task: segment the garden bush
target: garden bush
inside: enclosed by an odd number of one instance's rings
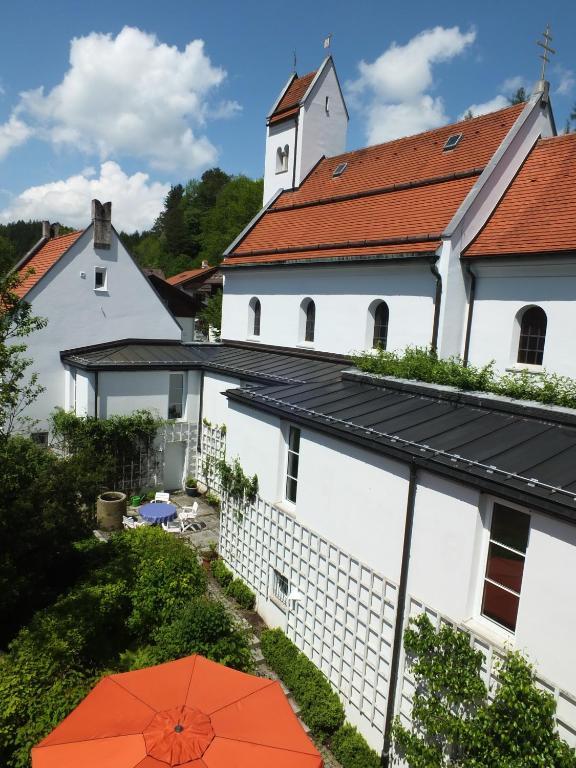
[[[465,365],[459,357],[440,359],[432,349],[421,347],[407,347],[403,354],[383,350],[360,354],[354,357],[354,363],[360,370],[371,373],[450,386],[466,391],[488,392],[517,399],[534,401],[566,407],[576,408],[576,380],[543,371],[535,375],[525,370],[498,376],[493,369],[493,362],[481,367]]]
[[[323,674],[286,636],[280,629],[264,630],[261,636],[261,649],[266,661],[290,690],[301,710],[301,716],[315,737],[324,738],[336,732],[344,724],[344,711],[342,703]]]
[[[172,623],[161,626],[154,635],[155,643],[136,655],[131,665],[133,669],[160,663],[197,653],[212,660],[245,672],[253,671],[252,657],[246,632],[238,627],[222,603],[202,597],[195,599],[185,607]]]
[[[225,590],[233,580],[233,574],[226,566],[222,559],[219,558],[211,562],[211,572],[214,577]]]
[[[365,740],[355,727],[346,722],[333,736],[331,740],[331,751],[344,768],[380,768],[381,764],[379,755],[373,750],[369,746]]]
[[[237,601],[240,606],[248,610],[253,610],[256,600],[256,595],[252,590],[239,579],[235,579],[230,582],[225,592],[231,597]]]

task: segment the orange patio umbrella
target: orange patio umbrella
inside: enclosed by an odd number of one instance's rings
[[[323,768],[322,758],[301,726],[278,682],[242,673],[195,655],[186,658],[137,671],[111,675],[102,679],[72,713],[32,750],[32,768],[162,768],[177,766],[181,768]]]

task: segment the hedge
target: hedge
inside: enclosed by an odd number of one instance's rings
[[[235,579],[230,582],[226,590],[226,593],[237,601],[241,607],[250,610],[254,608],[256,600],[256,594],[239,579]]]
[[[324,738],[336,732],[344,724],[344,710],[341,701],[322,672],[292,643],[280,629],[264,630],[261,636],[261,649],[266,661],[290,690],[300,708],[300,715],[315,737]]]
[[[348,723],[345,723],[333,736],[331,742],[331,751],[344,768],[380,768],[381,764],[379,755],[373,750],[369,746],[357,729]]]
[[[211,566],[211,571],[213,576],[225,590],[233,580],[233,574],[226,566],[222,559],[219,558],[212,561]]]

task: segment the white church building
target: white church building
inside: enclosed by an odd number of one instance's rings
[[[183,344],[179,326],[119,242],[105,210],[96,206],[92,224],[81,234],[45,238],[18,268],[40,267],[21,292],[49,326],[28,340],[35,367],[47,389],[33,415],[42,420],[55,405],[101,418],[148,407],[170,420],[163,437],[163,486],[176,489],[189,471],[219,487],[207,458],[238,457],[245,473],[259,475],[259,497],[240,511],[223,501],[220,550],[228,564],[257,593],[257,609],[270,625],[280,626],[326,675],[344,702],[347,715],[375,749],[387,752],[393,715],[409,718],[412,683],[403,658],[402,631],[409,617],[424,609],[435,622],[447,621],[465,628],[486,657],[487,680],[506,646],[524,651],[535,665],[541,682],[556,698],[559,733],[576,746],[576,666],[574,662],[576,555],[576,410],[359,373],[349,355],[378,347],[402,352],[408,345],[433,346],[442,357],[459,356],[478,366],[494,360],[498,371],[550,372],[576,378],[576,135],[557,136],[546,82],[539,82],[529,102],[413,136],[345,154],[348,115],[331,57],[314,74],[290,77],[267,117],[263,209],[225,252],[222,343]]]

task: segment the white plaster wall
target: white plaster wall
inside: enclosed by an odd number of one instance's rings
[[[177,322],[179,323],[182,329],[181,338],[183,342],[189,342],[194,340],[194,332],[195,318],[191,317],[176,317]]]
[[[553,681],[576,696],[576,666],[574,662],[574,638],[576,634],[576,611],[574,599],[574,585],[576,581],[576,527],[544,515],[532,513],[530,536],[526,557],[519,608],[516,635],[516,646],[527,652],[536,664],[538,673]]]
[[[519,261],[512,263],[473,265],[477,276],[469,358],[472,364],[481,365],[493,360],[500,371],[516,366],[518,337],[515,327],[517,314],[525,305],[537,304],[546,312],[548,320],[543,366],[546,370],[576,378],[576,339],[573,331],[576,320],[576,261],[543,257],[540,263]]]
[[[294,156],[296,137],[296,118],[278,124],[274,124],[267,127],[265,151],[264,186],[263,203],[267,203],[279,188],[287,189],[292,188],[293,182]],[[276,174],[276,160],[278,147],[283,149],[287,144],[289,148],[288,170]]]
[[[297,184],[298,186],[322,156],[330,157],[345,153],[348,122],[348,118],[333,66],[329,65],[322,73],[308,97],[304,106],[300,113],[297,160]],[[328,112],[326,111],[325,102],[327,96],[329,100]]]
[[[292,347],[302,345],[316,350],[346,354],[371,347],[373,327],[369,317],[369,305],[378,298],[388,302],[390,313],[387,349],[402,350],[408,345],[428,345],[431,341],[434,310],[433,301],[435,281],[428,265],[382,265],[302,267],[233,271],[227,274],[223,306],[223,339],[259,341],[268,344]],[[315,340],[313,345],[303,343],[299,332],[300,304],[308,296],[316,302]],[[249,301],[255,295],[261,300],[261,334],[257,339],[249,334]]]
[[[399,577],[406,505],[408,471],[406,466],[382,456],[311,430],[302,429],[301,436],[298,487],[296,506],[283,502],[287,456],[285,436],[288,425],[269,415],[230,401],[227,434],[227,454],[230,458],[238,456],[245,473],[258,475],[261,497],[272,503],[280,503],[283,508],[292,511],[299,522],[324,536],[391,580],[397,581]]]
[[[114,233],[111,250],[93,249],[91,226],[42,280],[25,297],[32,305],[34,314],[48,319],[48,326],[26,338],[27,356],[34,360],[30,370],[38,372],[40,383],[47,389],[27,410],[26,415],[39,420],[43,425],[54,406],[65,406],[65,372],[58,353],[62,350],[127,338],[180,339],[181,330]],[[108,291],[94,291],[94,266],[106,267]]]
[[[136,410],[145,409],[150,410],[162,419],[166,419],[168,415],[169,371],[115,371],[99,373],[98,393],[99,399],[99,417],[104,418],[114,415],[127,415]],[[200,379],[200,371],[184,372],[186,393],[185,409],[181,420],[196,423],[198,418]]]
[[[213,372],[205,372],[204,377],[202,409],[202,416],[215,425],[228,424],[228,400],[222,393],[228,389],[240,387],[240,381],[234,378],[217,374]]]
[[[438,611],[459,623],[471,617],[478,567],[478,555],[483,529],[478,507],[481,494],[475,489],[424,471],[419,471],[415,503],[411,553],[407,591],[416,598],[433,606]]]
[[[446,238],[442,246],[438,266],[443,282],[443,294],[440,315],[438,349],[440,356],[462,355],[467,314],[469,281],[460,262],[460,254],[483,227],[539,137],[552,135],[552,125],[549,110],[541,108],[540,100],[532,98],[494,156],[454,216],[444,233]]]
[[[75,396],[73,401],[75,404],[75,413],[79,416],[84,416],[88,415],[93,416],[95,413],[95,401],[94,378],[94,374],[90,372],[78,370],[75,379]]]

